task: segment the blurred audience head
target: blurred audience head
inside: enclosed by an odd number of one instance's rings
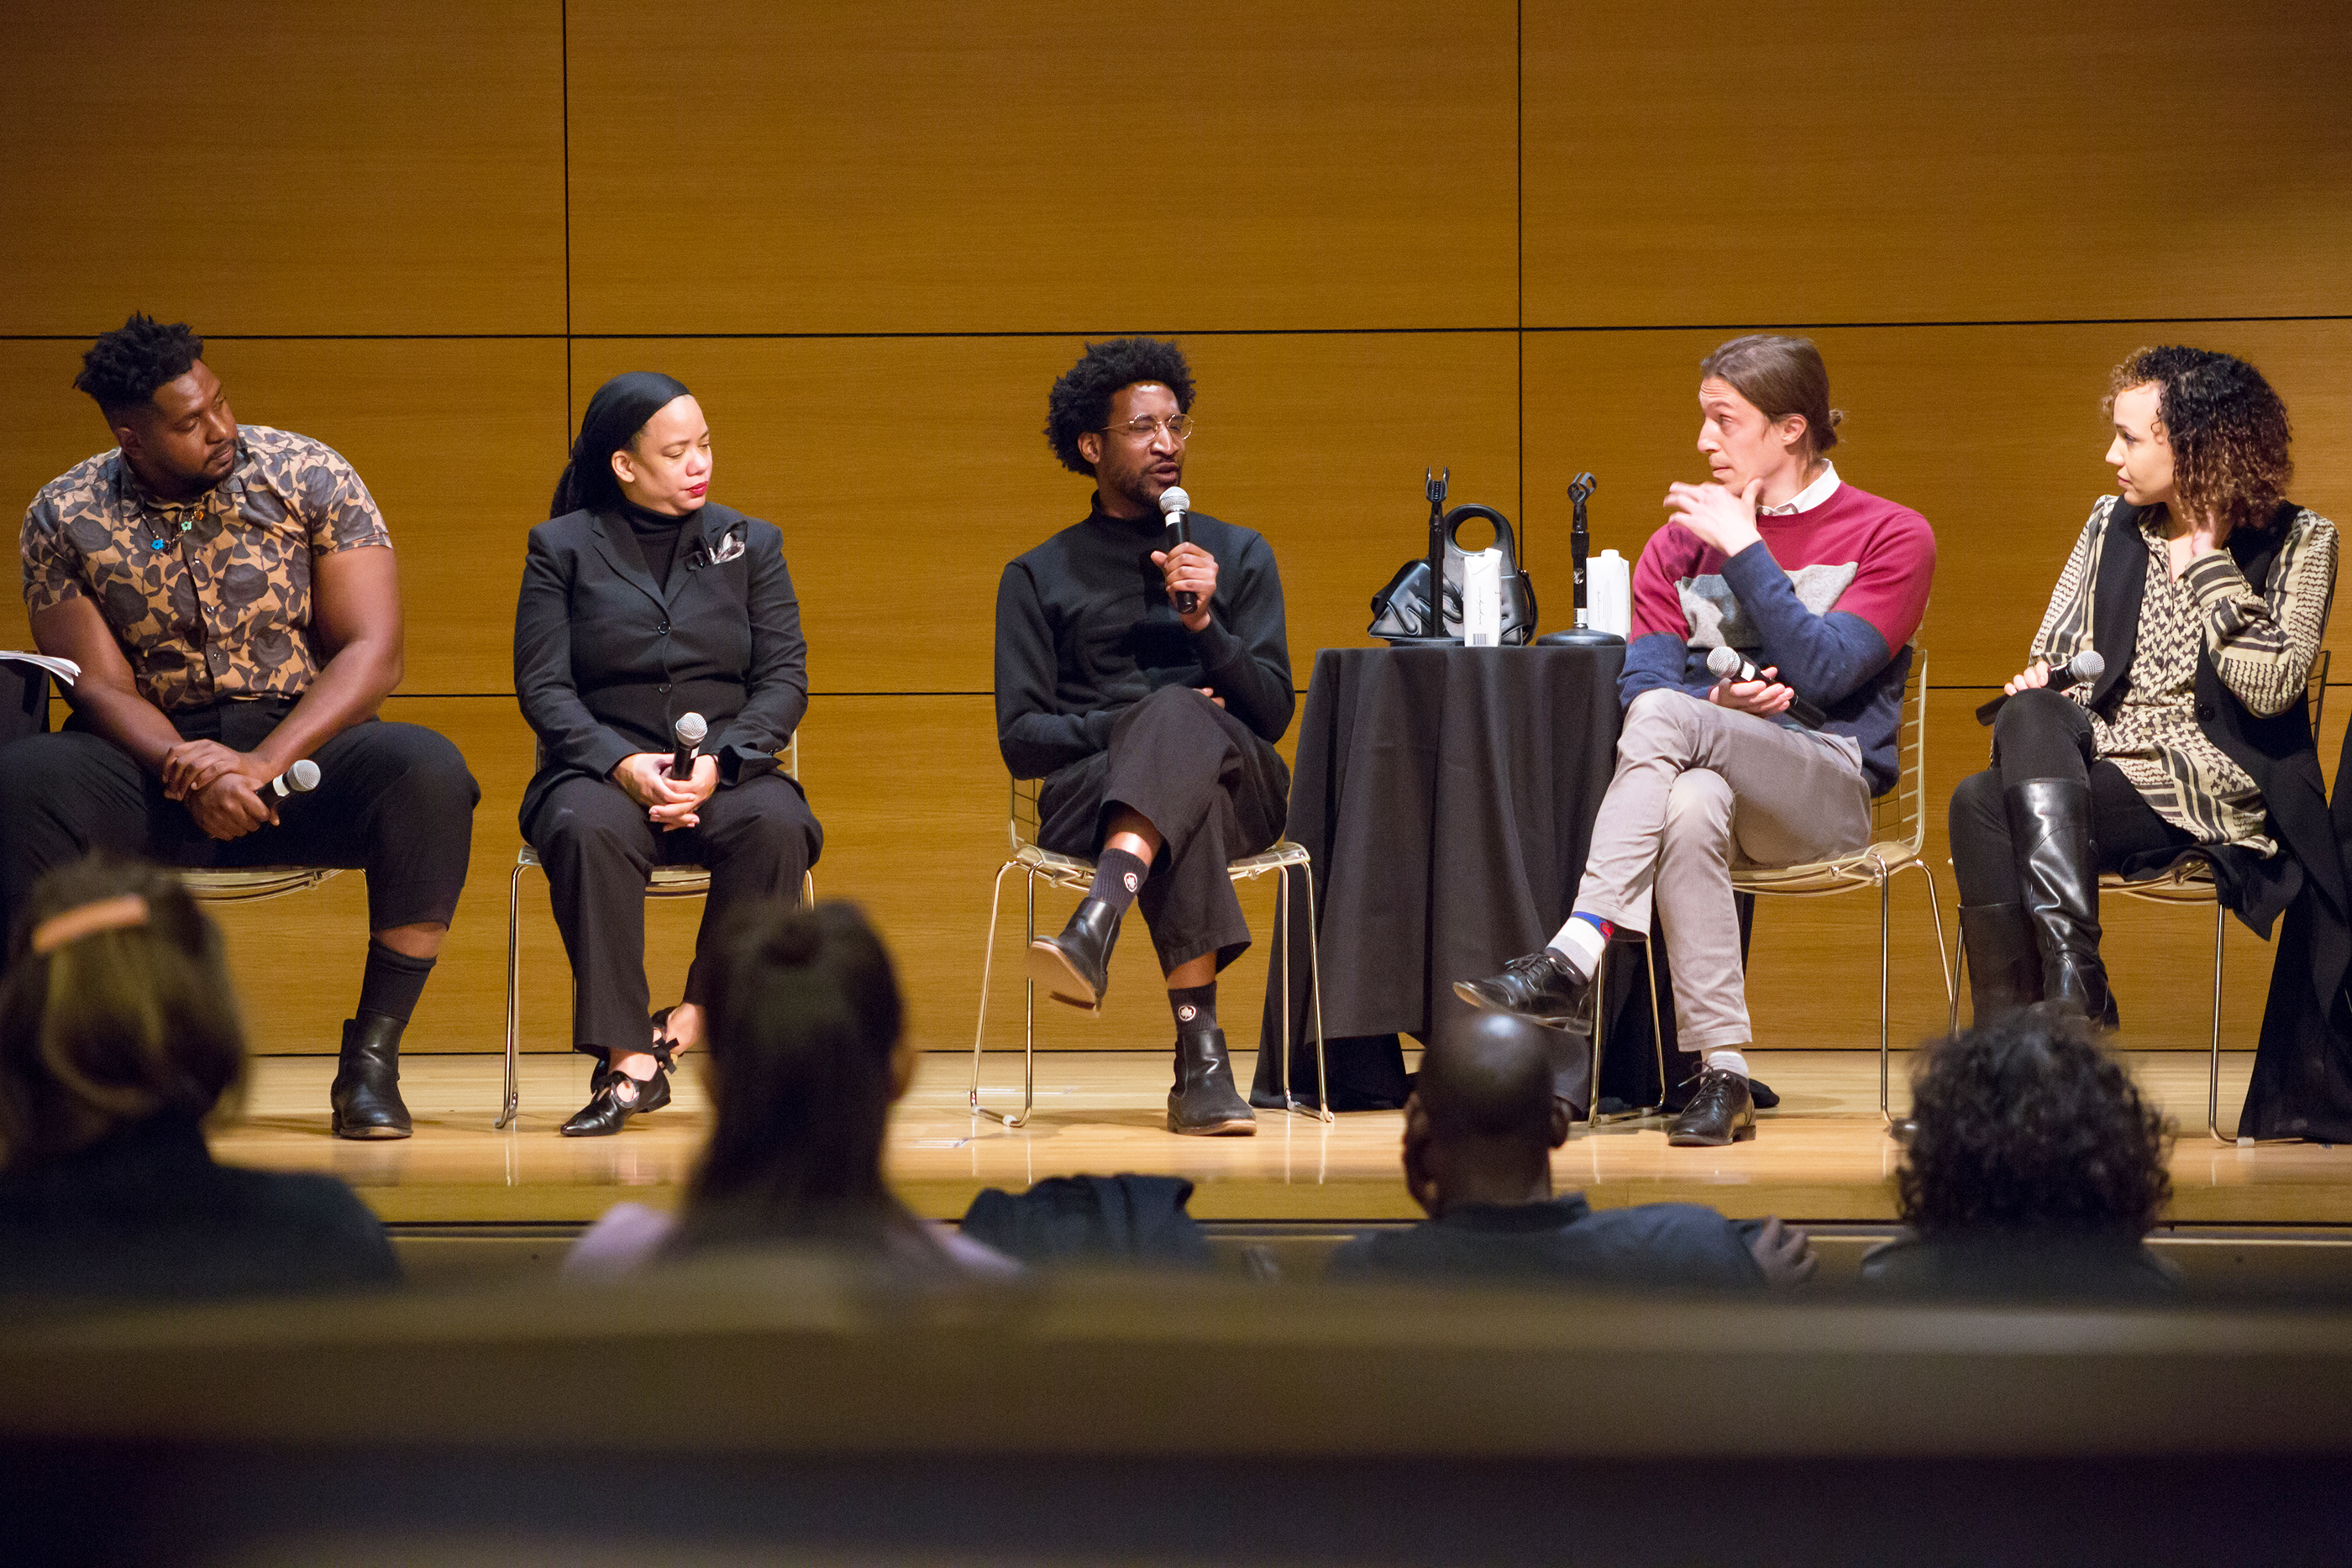
[[[1551,1195],[1549,1154],[1569,1137],[1568,1109],[1554,1095],[1554,1072],[1543,1025],[1514,1015],[1483,1011],[1441,1025],[1425,1053],[1406,1113],[1404,1159],[1408,1185],[1415,1199],[1433,1218],[1463,1204],[1517,1204],[1544,1200]]]
[[[246,1042],[217,930],[172,873],[142,863],[96,857],[57,869],[36,883],[0,983],[0,1168],[26,1169],[79,1152],[119,1128],[167,1115],[200,1122],[241,1084]]]
[[[1928,1047],[1914,1070],[1914,1129],[1898,1176],[1898,1206],[1903,1221],[1925,1236],[1993,1229],[2055,1231],[2138,1238],[2152,1228],[2170,1193],[2166,1156],[2171,1126],[2146,1100],[2124,1068],[2094,1040],[2084,1019],[2064,1010],[2032,1007]]]
[[[749,912],[731,927],[720,949],[708,1016],[705,1082],[716,1113],[711,1136],[690,1186],[677,1240],[680,1249],[794,1238],[856,1243],[876,1241],[912,1218],[889,1195],[881,1170],[888,1111],[912,1082],[917,1054],[902,1036],[902,1001],[892,962],[881,940],[855,905],[828,902],[807,911],[780,903]]]

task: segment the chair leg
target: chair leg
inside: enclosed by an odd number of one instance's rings
[[[2221,1009],[2223,980],[2223,939],[2225,928],[2225,910],[2217,896],[2215,903],[2214,977],[2209,1072],[2209,1103],[2208,1117],[2209,1134],[2217,1142],[2230,1145],[2233,1140],[2223,1136],[2218,1129],[2218,1105]]]
[[[1311,863],[1303,869],[1309,908],[1307,916],[1310,948],[1310,992],[1316,1045],[1319,1120],[1328,1124],[1335,1121],[1328,1086],[1325,1032],[1319,985],[1319,934],[1317,924],[1316,903]]]
[[[981,1114],[980,1087],[994,943],[1001,901],[1002,881],[1017,862],[1009,861],[1002,865],[992,886],[991,914],[983,956],[983,971],[979,1003],[969,1104],[972,1113]]]
[[[1890,1128],[1893,1124],[1889,1084],[1891,1051],[1890,1045],[1889,1003],[1891,876],[1880,862],[1877,880],[1881,896],[1880,987],[1880,1031],[1879,1094],[1883,1123]]]
[[[504,1130],[516,1123],[519,1106],[519,915],[520,883],[524,867],[519,859],[510,876],[509,919],[506,1006],[506,1027],[502,1105],[493,1130]]]
[[[1298,1109],[1291,1081],[1290,983],[1293,977],[1288,944],[1289,897],[1288,893],[1289,867],[1278,872],[1276,894],[1277,956],[1281,966],[1281,981],[1279,1011],[1281,1015],[1281,1038],[1280,1078],[1285,1111],[1293,1113]]]
[[[1604,945],[1601,960],[1596,965],[1592,983],[1598,996],[1594,1011],[1594,1051],[1591,1088],[1591,1104],[1588,1111],[1588,1130],[1622,1122],[1643,1120],[1663,1111],[1667,1088],[1663,1053],[1663,1027],[1658,1006],[1655,961],[1649,936],[1643,939],[1650,1009],[1653,1016],[1654,1051],[1659,1083],[1659,1101],[1649,1105],[1632,1108],[1604,1116],[1598,1112],[1605,1044],[1607,1008],[1598,1005],[1599,998],[1604,998],[1608,945]]]

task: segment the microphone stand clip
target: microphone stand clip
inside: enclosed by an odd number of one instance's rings
[[[1574,627],[1537,638],[1538,646],[1624,646],[1625,639],[1618,634],[1591,626],[1587,574],[1590,543],[1587,501],[1597,488],[1597,479],[1589,471],[1577,475],[1567,489],[1572,503],[1571,553],[1572,560]]]

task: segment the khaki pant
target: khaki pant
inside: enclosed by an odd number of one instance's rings
[[[1614,776],[1601,804],[1573,910],[1647,934],[1654,898],[1664,920],[1680,1047],[1689,1052],[1741,1047],[1751,1041],[1730,865],[1784,866],[1858,852],[1870,841],[1869,792],[1857,745],[1848,737],[1813,734],[1721,707],[1678,691],[1648,691],[1626,710]]]

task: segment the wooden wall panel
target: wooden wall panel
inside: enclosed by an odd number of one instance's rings
[[[221,378],[240,421],[292,429],[327,443],[351,460],[383,511],[400,562],[406,619],[407,675],[402,689],[409,695],[510,692],[513,614],[527,528],[542,517],[567,445],[563,343],[551,340],[267,340],[208,339],[205,361]],[[15,520],[40,486],[113,441],[93,403],[70,386],[84,342],[0,341],[0,418],[16,437],[0,450],[0,491]],[[11,591],[0,612],[0,646],[27,646],[22,594]]]
[[[115,327],[132,308],[221,333],[560,332],[564,329],[563,120],[561,0],[420,0],[396,6],[285,0],[137,4],[14,6],[0,64],[0,272],[11,284],[0,304],[0,333],[84,333]]]
[[[2336,218],[2352,196],[2352,131],[2342,85],[2352,64],[2352,11],[2273,0],[2226,6],[2176,0],[1855,8],[1824,0],[1738,15],[1682,0],[1643,6],[1529,6],[1525,9],[1525,320],[1532,326],[2075,319],[2339,313],[2352,307],[2352,267]]]
[[[1515,6],[1494,0],[1435,8],[1403,0],[1273,6],[1222,0],[1138,15],[1087,15],[998,0],[946,13],[909,0],[842,7],[711,0],[667,8],[660,26],[623,0],[572,0],[569,12],[574,329],[599,332],[1095,330],[1123,320],[1175,328],[1503,326],[1515,321]]]
[[[592,340],[576,345],[572,395],[582,405],[604,379],[625,369],[667,369],[694,388],[712,423],[719,465],[713,495],[782,527],[809,636],[814,691],[991,691],[995,590],[1005,561],[1087,514],[1092,481],[1062,469],[1042,436],[1048,388],[1081,350],[1078,339]],[[1515,348],[1507,333],[1196,336],[1183,342],[1196,376],[1200,430],[1188,455],[1186,486],[1202,510],[1266,534],[1283,570],[1295,674],[1303,687],[1317,647],[1365,643],[1370,596],[1424,541],[1423,465],[1453,465],[1456,499],[1480,498],[1516,512]]]
[[[2020,667],[2065,558],[2097,497],[2115,489],[2105,455],[2113,432],[2099,408],[2110,368],[2140,344],[2179,340],[2241,353],[2262,369],[2286,401],[2300,437],[2293,497],[2352,528],[2352,448],[2333,434],[2352,421],[2352,392],[2342,369],[2352,358],[2352,321],[1839,329],[1813,333],[1830,367],[1835,404],[1849,412],[1834,455],[1842,476],[1863,488],[1916,507],[1937,528],[1937,585],[1920,640],[1935,654],[1931,678],[1937,686],[1999,685]],[[1602,487],[1590,507],[1595,549],[1616,548],[1631,560],[1661,523],[1666,484],[1706,477],[1696,450],[1698,361],[1727,334],[1715,330],[1536,333],[1527,338],[1528,507],[1538,589],[1562,584],[1570,508],[1565,486],[1580,468],[1594,471]],[[2352,677],[2352,616],[2333,617],[2328,634],[2341,676]]]

